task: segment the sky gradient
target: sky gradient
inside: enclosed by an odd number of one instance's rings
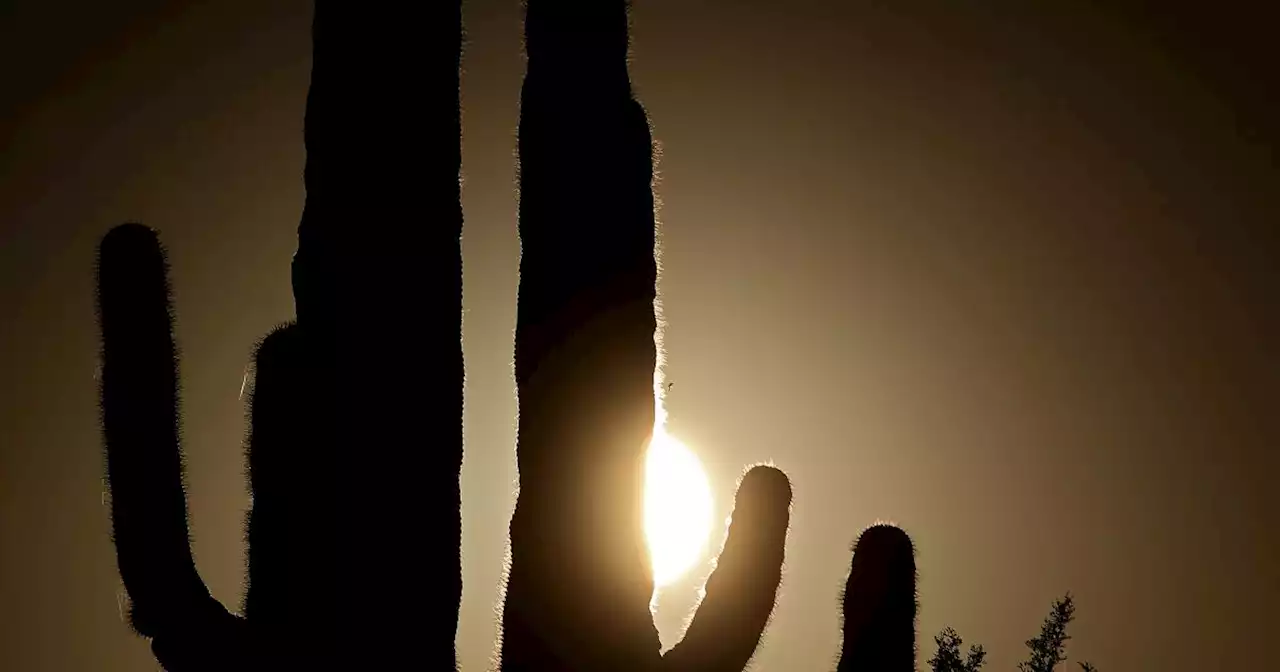
[[[662,146],[659,184],[669,428],[703,459],[722,520],[744,465],[771,459],[792,477],[795,499],[783,588],[754,669],[762,672],[830,669],[838,651],[838,596],[856,533],[879,518],[898,522],[916,539],[920,577],[920,666],[944,624],[989,649],[989,669],[1011,670],[1055,597],[1072,590],[1079,608],[1068,653],[1108,671],[1248,669],[1262,662],[1280,598],[1280,511],[1268,490],[1279,467],[1280,193],[1275,75],[1264,69],[1264,19],[1220,4],[1205,12],[1100,3],[874,3],[636,0],[633,15],[633,82]],[[93,253],[110,225],[134,219],[158,228],[170,251],[183,381],[189,495],[198,565],[217,598],[238,605],[243,577],[242,377],[253,342],[293,313],[288,271],[302,204],[302,112],[310,68],[309,1],[80,3],[21,0],[0,5],[0,534],[0,670],[149,670],[151,653],[120,619],[96,413]],[[486,669],[514,479],[515,402],[511,366],[517,263],[514,139],[521,73],[519,2],[468,2],[463,85],[465,336],[464,594],[458,638],[463,671]],[[699,571],[665,594],[658,620],[666,642],[677,635]],[[359,590],[358,576],[331,590]]]

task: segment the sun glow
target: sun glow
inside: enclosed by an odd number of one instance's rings
[[[712,521],[712,501],[709,484],[699,460],[689,449],[659,426],[655,430],[646,458],[644,509],[645,515],[645,529],[656,585],[660,587],[675,581],[701,557],[706,548]]]

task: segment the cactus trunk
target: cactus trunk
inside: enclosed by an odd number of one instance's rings
[[[643,458],[654,424],[655,312],[656,275],[651,143],[646,115],[631,94],[626,65],[627,19],[625,2],[614,0],[590,3],[550,0],[529,0],[525,20],[527,72],[522,91],[519,132],[521,262],[514,367],[519,398],[518,462],[521,492],[511,523],[511,559],[503,618],[503,671],[639,669],[658,660],[659,641],[648,608],[653,588],[643,536]]]

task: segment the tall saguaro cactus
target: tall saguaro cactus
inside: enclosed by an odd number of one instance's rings
[[[415,662],[437,670],[455,666],[454,633],[461,591],[459,474],[462,452],[461,256],[459,65],[461,31],[459,2],[399,3],[393,6],[318,0],[314,12],[312,81],[306,108],[306,199],[293,273],[298,322],[270,335],[258,350],[249,457],[253,504],[249,520],[249,584],[242,617],[214,602],[196,572],[187,540],[178,427],[177,373],[162,253],[153,232],[136,225],[113,229],[99,248],[99,301],[103,343],[102,407],[118,564],[132,603],[131,618],[167,669],[365,669]]]
[[[645,112],[632,94],[628,73],[627,4],[621,0],[584,3],[567,0],[527,0],[525,27],[527,71],[522,94],[519,140],[521,269],[516,340],[516,371],[520,414],[518,456],[521,490],[511,525],[511,559],[503,618],[502,668],[507,672],[542,670],[742,670],[752,655],[773,608],[782,565],[791,494],[787,478],[777,469],[757,467],[740,484],[730,534],[698,610],[682,641],[662,657],[649,609],[653,585],[643,554],[641,461],[654,422],[653,395],[656,259],[651,136]],[[912,669],[914,665],[914,563],[909,539],[893,527],[868,530],[859,546],[869,562],[855,563],[846,592],[846,646],[840,670]]]
[[[643,457],[654,426],[655,311],[655,230],[650,129],[644,111],[632,95],[627,68],[627,6],[621,1],[528,0],[525,24],[527,71],[522,94],[519,136],[521,261],[515,361],[520,416],[517,454],[521,487],[511,526],[511,557],[503,617],[502,669],[508,672],[543,670],[657,670],[663,664],[649,606],[654,587],[643,542]],[[689,636],[665,662],[693,669],[743,668],[771,612],[780,573],[791,496],[786,477],[776,470],[761,469],[744,478],[730,544]],[[704,617],[710,622],[742,627],[701,628]],[[753,536],[753,544],[736,538]]]
[[[248,522],[249,584],[241,614],[214,601],[198,575],[189,545],[181,459],[177,359],[164,256],[155,232],[135,223],[116,227],[100,243],[98,285],[103,364],[101,395],[117,561],[132,603],[131,622],[170,672],[217,670],[452,668],[460,592],[460,495],[462,386],[458,83],[460,12],[459,2],[372,4],[317,0],[313,28],[314,61],[305,125],[307,198],[292,271],[298,321],[273,331],[256,349],[248,460],[253,502]],[[520,126],[522,260],[516,345],[521,493],[511,524],[512,559],[503,615],[502,667],[509,672],[742,671],[772,611],[783,559],[792,487],[781,470],[756,467],[740,483],[731,531],[685,641],[663,657],[648,608],[653,585],[642,533],[643,454],[654,424],[654,226],[651,145],[646,115],[631,93],[627,70],[627,9],[624,0],[528,0],[526,20],[527,67]],[[873,527],[859,541],[844,598],[845,646],[839,670],[910,670],[914,663],[915,574],[910,540],[897,528]]]

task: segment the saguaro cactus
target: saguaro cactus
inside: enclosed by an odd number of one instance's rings
[[[137,631],[152,638],[156,655],[168,669],[372,669],[411,661],[438,670],[454,666],[454,627],[461,593],[459,491],[462,409],[459,68],[461,26],[459,2],[401,3],[393,7],[318,0],[313,23],[314,57],[305,123],[307,197],[293,269],[298,322],[270,335],[258,350],[249,452],[253,505],[249,522],[249,585],[242,615],[234,615],[211,598],[196,572],[187,541],[178,426],[177,373],[162,254],[154,233],[137,225],[119,227],[103,238],[99,262],[99,301],[103,343],[102,407],[118,564],[132,603],[131,620]]]
[[[519,140],[521,268],[516,340],[516,372],[520,409],[518,460],[522,487],[511,525],[511,560],[504,611],[502,665],[507,672],[542,670],[743,670],[771,613],[780,575],[791,496],[789,481],[779,470],[761,467],[748,473],[739,489],[730,536],[685,638],[662,658],[648,607],[653,586],[644,560],[639,469],[653,424],[655,258],[651,136],[645,113],[632,94],[627,68],[627,6],[621,1],[528,0],[525,25],[528,65],[522,96]],[[845,645],[840,670],[914,669],[915,573],[911,542],[899,529],[878,525],[862,535],[845,595]]]
[[[395,665],[444,670],[457,665],[453,642],[460,596],[461,298],[458,81],[460,14],[458,2],[400,3],[393,9],[317,0],[313,30],[314,62],[306,114],[307,196],[292,273],[298,321],[273,331],[255,351],[256,381],[251,399],[249,585],[242,614],[233,614],[210,596],[191,559],[182,482],[177,363],[164,256],[155,232],[135,223],[113,229],[100,244],[98,287],[103,350],[102,409],[118,566],[132,602],[131,619],[167,670],[374,669]],[[503,618],[504,670],[742,670],[751,656],[773,608],[783,557],[792,489],[782,471],[757,467],[740,483],[731,531],[696,618],[679,647],[662,657],[648,607],[653,584],[641,534],[643,452],[653,426],[654,244],[651,145],[646,115],[631,93],[627,70],[626,6],[623,0],[530,0],[525,21],[529,63],[521,110],[521,275],[516,350],[520,411],[520,496],[511,527],[512,557]],[[845,595],[845,648],[840,670],[910,669],[914,663],[914,566],[909,539],[897,528],[876,527],[860,539]]]
[[[653,585],[647,562],[642,524],[643,455],[654,426],[655,230],[650,131],[644,110],[633,97],[627,71],[627,7],[622,1],[582,3],[565,0],[528,0],[525,24],[527,71],[522,94],[519,136],[521,264],[515,358],[520,416],[517,458],[522,486],[511,524],[511,558],[503,618],[502,669],[508,672],[543,670],[656,670],[664,663],[649,607]],[[751,655],[771,611],[781,568],[791,493],[786,477],[775,469],[760,469],[743,479],[730,542],[695,623],[665,665],[703,669],[741,669]]]

